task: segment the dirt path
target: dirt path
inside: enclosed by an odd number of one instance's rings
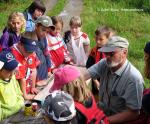
[[[82,0],[69,0],[69,1],[65,7],[64,10],[58,15],[61,16],[63,19],[64,25],[63,32],[67,31],[68,29],[69,31],[69,22],[71,17],[77,15],[79,16],[81,13],[82,12],[83,4]]]
[[[44,3],[46,7],[46,13],[45,14],[47,14],[47,12],[51,10],[55,5],[57,2],[57,0],[45,0]]]
[[[68,0],[68,2],[61,13],[58,15],[62,17],[64,23],[63,32],[67,31],[68,29],[69,31],[69,22],[71,17],[76,15],[80,16],[81,12],[82,12],[83,4],[82,0]],[[44,5],[45,3],[46,9],[46,13],[52,9],[55,5],[57,2],[57,0],[45,0]]]

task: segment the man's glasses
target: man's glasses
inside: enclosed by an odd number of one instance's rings
[[[104,52],[105,55],[111,57],[113,57],[114,56],[116,52],[112,51],[114,52]]]
[[[118,50],[110,52],[104,52],[105,55],[111,57],[112,57],[117,53],[123,51],[123,49],[118,49]]]

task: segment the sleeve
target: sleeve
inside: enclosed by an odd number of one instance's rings
[[[40,61],[36,55],[35,53],[34,53],[30,55],[27,60],[28,66],[28,67],[32,69],[37,67],[40,63]]]
[[[44,45],[44,51],[43,51],[46,61],[47,66],[48,68],[49,73],[51,71],[50,67],[51,69],[51,62],[50,55],[48,49],[47,41],[45,37],[44,43],[43,41]]]
[[[143,84],[139,82],[141,82],[141,80],[135,80],[137,81],[133,80],[135,81],[131,80],[133,81],[129,81],[129,85],[127,86],[125,90],[125,94],[123,95],[123,99],[124,98],[126,102],[126,106],[132,109],[132,110],[136,110],[141,109],[142,100],[143,90]]]
[[[16,69],[15,75],[17,80],[20,79],[21,79],[25,78],[26,74],[26,67],[23,65],[18,65],[18,67]]]
[[[91,78],[96,79],[100,78],[103,73],[103,71],[106,67],[106,63],[105,65],[106,61],[107,60],[103,59],[102,60],[95,64],[89,68],[88,69],[89,74],[90,72]]]
[[[9,35],[8,31],[7,33],[6,31],[1,37],[0,42],[2,49],[7,49],[8,47]]]
[[[83,40],[83,45],[90,45],[90,41],[88,35],[85,33],[82,34]]]

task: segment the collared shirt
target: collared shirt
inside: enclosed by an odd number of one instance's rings
[[[90,73],[92,78],[100,78],[100,98],[106,109],[110,111],[108,115],[112,115],[123,111],[127,109],[127,107],[133,110],[137,110],[141,108],[141,103],[143,91],[143,84],[144,82],[142,76],[138,70],[127,60],[126,61],[122,66],[122,67],[115,72],[112,72],[110,68],[107,66],[106,59],[102,59],[102,60],[93,66],[88,69],[89,73]]]
[[[29,13],[27,13],[26,27],[26,31],[27,31],[31,32],[35,30],[35,23],[33,22],[32,15]]]

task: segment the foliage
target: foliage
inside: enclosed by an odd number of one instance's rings
[[[22,12],[31,4],[33,0],[9,0],[12,1],[7,3],[3,2],[0,2],[0,20],[1,18],[0,26],[0,30],[4,30],[3,29],[5,26],[7,22],[8,17],[10,14],[11,13],[17,11]]]
[[[103,0],[97,1],[99,0],[94,0],[88,1],[90,0],[84,0],[84,8],[83,12],[81,16],[83,21],[83,30],[88,33],[89,36],[91,40],[91,46],[95,46],[94,37],[94,32],[98,26],[106,25],[114,29],[117,33],[119,35],[128,39],[130,44],[129,51],[128,59],[139,69],[142,74],[143,72],[144,61],[143,58],[143,49],[145,45],[145,44],[150,38],[150,24],[149,19],[150,21],[150,15],[147,13],[143,12],[143,10],[138,8],[134,9],[133,9],[126,4],[128,3],[122,2],[115,2],[111,0]],[[117,1],[122,1],[120,0],[114,0]]]
[[[69,0],[58,0],[54,8],[49,12],[48,13],[47,15],[49,16],[53,16],[57,15],[61,12],[68,1]]]

